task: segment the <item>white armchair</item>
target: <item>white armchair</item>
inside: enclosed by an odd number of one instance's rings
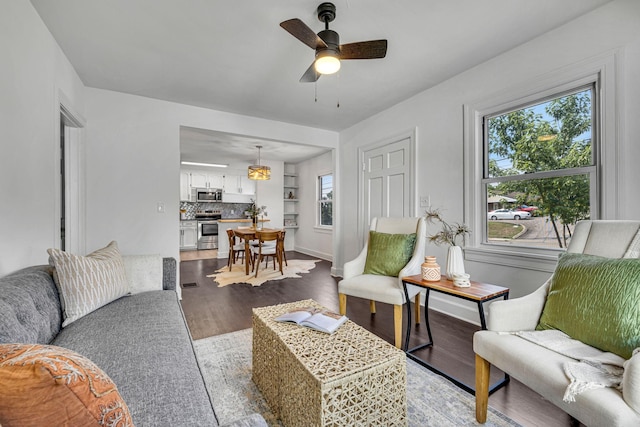
[[[476,354],[476,417],[478,422],[485,423],[487,413],[490,365],[492,364],[526,385],[576,419],[589,426],[640,426],[640,353],[636,353],[625,365],[623,380],[623,393],[613,388],[601,388],[587,391],[577,396],[575,402],[564,402],[563,396],[569,382],[562,367],[572,359],[507,332],[530,331],[535,329],[543,311],[551,283],[550,279],[530,295],[510,300],[492,302],[489,307],[488,330],[476,332],[473,338],[473,347]],[[640,221],[583,221],[577,224],[567,252],[601,256],[609,258],[637,258],[640,245]]]
[[[368,240],[357,258],[344,264],[343,273],[343,280],[339,281],[338,288],[341,314],[345,315],[347,306],[347,295],[370,300],[370,307],[371,313],[376,313],[375,301],[394,305],[394,332],[395,346],[400,348],[402,343],[402,307],[406,303],[401,280],[401,277],[419,274],[423,263],[426,243],[426,226],[424,218],[394,218],[382,217],[372,219],[370,230],[391,234],[408,234],[416,232],[417,236],[413,254],[410,260],[396,277],[367,274],[363,274],[366,262],[368,250]],[[415,309],[416,323],[420,324],[420,288],[408,285],[409,299],[415,298]]]

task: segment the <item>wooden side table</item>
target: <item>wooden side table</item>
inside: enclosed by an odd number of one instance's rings
[[[446,378],[464,390],[475,395],[475,389],[435,367],[411,353],[426,347],[433,346],[433,340],[429,322],[428,309],[430,291],[435,291],[477,303],[482,330],[487,330],[483,303],[500,298],[507,300],[509,295],[509,288],[473,281],[470,287],[457,287],[443,275],[440,281],[424,281],[421,275],[414,275],[401,278],[407,304],[407,324],[406,335],[403,348],[408,357],[432,371]],[[411,331],[411,311],[407,289],[407,285],[414,285],[426,289],[425,308],[425,321],[430,342],[408,349]],[[510,379],[509,375],[505,374],[504,378],[491,385],[489,390],[490,394],[508,383]]]

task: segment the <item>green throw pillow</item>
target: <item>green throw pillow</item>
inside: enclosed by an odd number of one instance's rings
[[[408,234],[387,234],[374,231],[370,231],[367,257],[364,270],[364,274],[372,274],[388,276],[397,276],[402,268],[408,263],[412,256],[414,249],[416,238],[416,233]]]
[[[617,354],[626,359],[630,358],[634,349],[640,346],[640,259],[615,259],[579,254],[566,253],[558,260],[558,265],[553,276],[548,297],[536,330],[553,329],[560,330],[573,338],[599,349]]]

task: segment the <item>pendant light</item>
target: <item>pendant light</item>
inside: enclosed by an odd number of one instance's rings
[[[248,168],[248,178],[252,180],[270,180],[271,168],[268,166],[264,166],[260,164],[260,150],[263,146],[258,145],[258,157],[257,164],[251,165]]]

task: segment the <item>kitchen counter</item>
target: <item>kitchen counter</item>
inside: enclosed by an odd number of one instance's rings
[[[225,219],[221,219],[217,221],[220,223],[238,223],[236,222],[243,223],[251,223],[252,221],[251,219],[243,218],[237,218],[235,219],[231,218],[227,218]],[[271,220],[267,218],[268,219],[259,219],[258,222],[267,222]]]

